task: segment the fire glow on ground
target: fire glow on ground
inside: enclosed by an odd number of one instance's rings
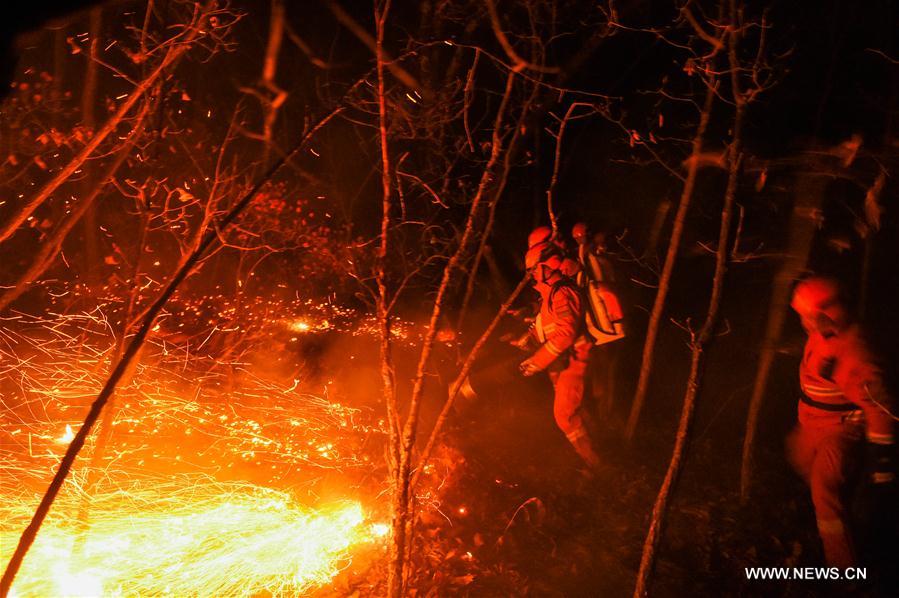
[[[220,596],[297,595],[318,589],[351,565],[356,550],[381,551],[388,531],[383,513],[368,509],[356,474],[369,463],[360,448],[365,441],[382,435],[377,423],[358,410],[304,390],[300,382],[269,379],[242,370],[240,356],[224,365],[190,345],[159,341],[148,344],[130,381],[117,392],[112,438],[99,461],[93,459],[98,434],[94,434],[44,524],[13,586],[11,596],[142,596],[169,595]],[[100,312],[20,321],[0,333],[0,403],[4,414],[0,427],[0,465],[4,472],[0,491],[0,558],[7,562],[88,406],[102,383],[115,340],[104,334],[105,321]],[[316,481],[326,475],[343,481],[343,496],[316,497]]]

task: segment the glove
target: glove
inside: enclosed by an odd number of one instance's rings
[[[867,442],[867,459],[871,472],[871,479],[874,484],[887,484],[895,481],[895,471],[893,455],[895,448],[893,444],[882,444]]]
[[[538,373],[543,370],[530,359],[527,359],[519,364],[519,369],[524,377],[528,377]]]
[[[532,335],[529,331],[514,340],[511,344],[518,349],[524,351],[530,350],[532,342]]]

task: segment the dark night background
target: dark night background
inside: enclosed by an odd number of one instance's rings
[[[773,275],[785,247],[797,176],[796,157],[838,145],[858,134],[863,146],[848,176],[836,176],[827,184],[821,223],[810,254],[809,269],[841,277],[850,289],[858,289],[865,252],[871,257],[865,322],[892,378],[899,376],[899,302],[897,193],[899,52],[896,42],[899,6],[888,0],[770,1],[771,49],[780,54],[778,83],[749,107],[744,138],[748,161],[736,200],[746,212],[740,250],[756,257],[729,265],[719,335],[709,351],[692,441],[663,539],[654,595],[845,595],[847,591],[886,596],[897,587],[883,568],[870,588],[815,584],[751,585],[742,578],[743,566],[818,563],[821,559],[808,492],[783,458],[783,439],[795,422],[798,352],[803,334],[794,315],[788,317],[760,419],[756,485],[749,506],[738,505],[739,467],[747,405],[763,336]],[[570,124],[560,174],[558,213],[564,230],[581,219],[619,239],[611,247],[626,304],[630,333],[618,351],[614,410],[602,424],[602,447],[616,471],[594,495],[568,489],[576,464],[545,408],[545,387],[511,392],[463,409],[452,429],[466,463],[465,484],[444,500],[471,509],[446,536],[468,548],[477,534],[501,533],[515,506],[538,495],[546,511],[513,528],[490,558],[491,580],[469,588],[471,595],[504,595],[503,576],[518,580],[530,595],[626,595],[630,592],[648,512],[671,451],[690,356],[685,331],[671,322],[702,321],[715,260],[699,243],[715,243],[726,172],[702,170],[656,351],[657,363],[641,425],[633,445],[625,450],[620,434],[636,381],[658,255],[637,263],[630,252],[643,249],[659,203],[678,200],[681,185],[662,168],[635,158],[620,127],[598,117]],[[566,75],[565,86],[618,97],[630,126],[651,131],[658,108],[669,123],[691,124],[695,111],[647,93],[669,83],[678,92],[696,97],[697,89],[681,75],[683,54],[650,34],[624,31],[598,41],[590,55]],[[510,175],[490,244],[504,279],[499,281],[485,267],[479,279],[477,316],[488,313],[520,276],[526,235],[536,225],[545,224],[545,192],[552,172],[554,141],[539,130],[529,138],[528,155]],[[296,52],[279,66],[278,80],[296,104],[287,106],[281,116],[288,135],[299,130],[304,114],[298,106],[328,103],[321,92],[354,80],[371,68],[371,53],[319,3],[288,2],[288,21],[319,55],[338,66],[326,78]],[[186,64],[193,85],[207,97],[194,97],[196,104],[213,106],[234,94],[239,81],[256,78],[267,32],[267,2],[240,2],[247,14],[236,29],[237,49],[210,65]],[[369,234],[379,218],[377,159],[344,128],[321,142],[331,151],[317,167],[339,181],[349,202],[354,237]],[[83,30],[85,2],[14,3],[1,23],[4,92],[18,65],[52,61],[50,48],[13,43],[16,34],[43,43],[50,38],[29,33],[57,19],[74,19],[73,32]],[[882,167],[887,170],[882,227],[868,243],[856,230],[867,187]],[[667,1],[618,2],[620,19],[636,29],[670,21],[677,13]],[[388,47],[419,27],[431,2],[396,2],[392,8]],[[896,512],[891,522],[867,522],[866,530],[882,531],[875,558],[896,564]],[[708,133],[710,151],[725,148],[731,107],[716,105]],[[587,43],[584,30],[553,46],[546,62],[561,65]],[[370,31],[374,31],[369,3],[353,1],[344,6]],[[0,274],[6,275],[30,241],[19,238],[13,252],[0,257]],[[490,28],[481,24],[470,37],[501,54]],[[39,308],[48,298],[39,289],[19,300],[18,309]],[[415,320],[418,299],[413,296],[400,309]],[[669,159],[688,155],[689,145],[673,144]],[[115,97],[114,83],[100,93]],[[663,249],[674,206],[663,231]],[[331,355],[326,348],[309,353]]]

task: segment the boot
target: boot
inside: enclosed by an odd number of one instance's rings
[[[587,466],[592,470],[598,470],[602,467],[602,462],[600,458],[593,448],[592,443],[588,435],[583,435],[578,438],[571,441],[572,446]]]

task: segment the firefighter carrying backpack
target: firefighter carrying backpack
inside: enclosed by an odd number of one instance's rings
[[[595,345],[603,345],[625,337],[624,316],[618,298],[606,280],[607,276],[603,272],[603,266],[598,258],[590,252],[586,245],[580,245],[578,252],[578,260],[582,269],[577,276],[577,282],[586,300],[585,319],[587,333],[593,338]]]

